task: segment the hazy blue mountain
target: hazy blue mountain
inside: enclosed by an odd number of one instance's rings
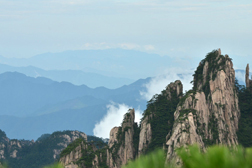
[[[93,135],[93,130],[94,126],[106,113],[106,105],[94,105],[96,106],[91,106],[80,109],[75,110],[71,109],[62,110],[58,112],[43,115],[39,116],[27,117],[23,118],[10,116],[6,116],[0,115],[0,128],[5,131],[8,137],[18,139],[37,139],[41,135],[45,133],[51,133],[55,131],[64,130],[77,130],[85,132],[86,134]]]
[[[23,139],[35,139],[42,134],[47,133],[52,133],[53,131],[70,129],[79,130],[91,135],[95,124],[106,114],[107,108],[106,106],[112,102],[123,103],[133,107],[140,107],[143,111],[146,106],[146,100],[141,99],[140,90],[144,91],[143,84],[147,83],[150,79],[150,78],[139,80],[129,85],[126,85],[117,89],[108,89],[104,87],[100,87],[92,89],[84,85],[78,86],[65,82],[56,82],[49,79],[40,77],[36,78],[29,77],[23,74],[15,72],[7,72],[0,75],[0,110],[0,128],[6,131],[7,135],[11,138]]]
[[[110,102],[103,99],[93,98],[95,97],[87,95],[85,96],[69,100],[62,102],[61,102],[54,104],[47,105],[39,109],[33,113],[33,116],[35,116],[47,114],[63,111],[67,109],[68,110],[75,110],[82,109],[89,106],[101,105],[102,104],[104,105]]]
[[[83,102],[84,96],[90,96],[85,98],[91,105],[90,100],[97,101],[102,101],[98,99],[104,99],[106,102],[111,101],[117,101],[126,103],[131,102],[134,104],[135,97],[140,97],[139,91],[145,88],[142,88],[143,83],[147,82],[149,79],[143,80],[137,81],[137,82],[127,86],[112,90],[104,87],[100,87],[93,89],[90,88],[85,85],[77,86],[67,82],[55,82],[51,80],[44,78],[35,78],[29,77],[20,73],[14,72],[9,72],[0,74],[0,101],[2,102],[0,105],[0,115],[26,116],[31,114],[40,109],[43,108],[60,103],[66,104],[65,101],[78,98],[83,99],[78,101],[74,103]],[[140,84],[136,85],[136,83],[140,83]],[[77,104],[74,105],[78,106]],[[60,107],[63,108],[64,106]]]
[[[113,89],[118,88],[124,85],[130,84],[130,83],[134,82],[134,80],[125,78],[114,77],[110,77],[102,75],[95,73],[88,72],[84,72],[80,70],[44,70],[40,68],[37,68],[33,66],[19,67],[10,66],[5,64],[0,64],[0,73],[9,72],[19,72],[31,77],[44,77],[49,78],[55,81],[61,82],[64,81],[69,82],[76,85],[80,85],[84,84],[88,86],[89,87],[94,88],[103,86],[107,88]]]
[[[6,73],[0,74],[0,100],[2,103],[0,104],[1,114],[7,115],[22,116],[28,115],[32,113],[39,108],[40,108],[47,104],[51,104],[82,96],[86,94],[90,94],[93,90],[84,85],[80,86],[76,86],[66,82],[57,83],[45,78],[36,78],[28,77],[22,74],[16,72],[12,73],[11,71]]]
[[[34,57],[24,59],[0,57],[0,63],[15,66],[33,66],[44,69],[49,70],[82,70],[86,72],[90,72],[108,76],[119,77],[124,77],[132,79],[147,78],[145,77],[154,76],[155,70],[159,70],[163,67],[170,67],[176,64],[176,60],[171,58],[167,56],[162,56],[155,54],[150,54],[143,52],[131,50],[115,49],[108,49],[106,50],[86,50],[66,51],[58,53],[46,53],[34,56]]]

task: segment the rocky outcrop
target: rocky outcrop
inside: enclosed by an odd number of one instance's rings
[[[245,78],[246,88],[250,88],[251,85],[252,87],[252,80],[250,80],[249,75],[249,64],[247,64]]]
[[[27,146],[33,145],[34,143],[34,141],[23,140],[19,140],[15,139],[10,140],[2,130],[0,130],[0,159],[4,159],[3,160],[10,158],[17,158],[17,153],[23,148]]]
[[[166,142],[165,141],[165,137],[170,128],[173,124],[173,114],[175,110],[176,106],[172,107],[172,104],[177,104],[183,93],[183,87],[182,82],[178,80],[174,82],[171,82],[161,94],[153,98],[150,102],[146,109],[145,114],[141,123],[140,130],[139,140],[138,155],[139,156],[149,150],[148,147],[152,142],[152,138],[153,130],[154,132],[154,136],[158,136],[160,138],[159,142],[154,142],[156,144],[152,144],[152,148],[159,148],[163,146]],[[155,133],[157,130],[162,134],[164,135],[156,135]],[[162,128],[158,127],[156,122],[161,122],[159,123]],[[165,130],[164,128],[161,124],[166,124]],[[153,123],[156,126],[152,126]],[[159,102],[161,102],[162,101],[161,105]],[[166,99],[165,101],[163,100]],[[163,128],[164,130],[161,129]]]
[[[171,94],[174,92],[176,93],[176,96],[181,98],[181,97],[183,93],[183,86],[180,80],[176,80],[175,82],[172,82],[168,85],[167,86],[165,90],[167,95],[167,99],[170,100],[174,98],[175,97]]]
[[[172,132],[167,138],[168,138],[166,145],[168,146],[167,155],[167,161],[176,156],[174,149],[187,145],[198,143],[203,149],[207,146],[214,144],[225,144],[229,146],[238,144],[236,132],[238,128],[238,120],[240,113],[238,103],[238,99],[235,87],[235,73],[231,59],[227,55],[223,56],[220,50],[214,51],[208,54],[205,59],[201,61],[194,75],[194,85],[193,90],[188,91],[184,97],[180,101],[174,114],[174,120],[175,120]],[[177,160],[178,164],[179,160]]]
[[[68,131],[67,134],[54,135],[55,139],[56,137],[62,140],[58,143],[57,142],[57,147],[54,147],[57,149],[53,149],[53,157],[54,159],[58,158],[58,157],[62,150],[66,148],[68,145],[74,141],[79,138],[82,138],[87,141],[87,135],[85,133],[77,131]]]
[[[93,168],[99,168],[99,159],[97,155],[95,155],[95,157],[92,162]]]
[[[118,168],[122,166],[120,165],[124,165],[130,160],[131,160],[135,158],[137,149],[135,149],[134,144],[134,139],[135,129],[137,128],[137,124],[134,122],[135,118],[135,113],[134,109],[130,109],[129,112],[124,115],[124,118],[121,127],[116,127],[111,130],[110,135],[110,139],[108,145],[109,145],[109,149],[107,151],[107,165],[111,168]]]
[[[143,121],[141,123],[140,133],[139,137],[139,141],[138,156],[139,156],[144,153],[147,148],[149,143],[151,142],[152,136],[151,124],[149,123],[150,117],[148,116],[146,117],[145,117]]]
[[[108,146],[104,143],[100,141],[95,141],[97,142],[91,141],[89,142],[82,138],[78,138],[80,139],[77,139],[61,152],[61,156],[59,160],[62,165],[66,168],[74,167],[87,168],[93,168],[104,167],[106,164],[107,155],[106,154],[106,150]]]
[[[109,148],[111,148],[114,144],[118,142],[117,137],[118,132],[119,128],[120,127],[115,127],[111,129],[110,134],[110,138],[108,144]]]
[[[85,144],[82,140],[81,144],[80,144],[72,150],[71,150],[69,154],[67,154],[64,156],[60,158],[60,162],[66,167],[64,168],[77,166],[79,165],[73,163],[77,161],[82,157],[82,149],[84,149],[84,151],[87,147],[86,142]]]

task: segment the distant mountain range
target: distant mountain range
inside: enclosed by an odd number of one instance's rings
[[[23,74],[15,72],[7,72],[0,75],[0,110],[0,128],[5,131],[9,138],[26,139],[35,139],[42,134],[47,133],[52,133],[53,131],[70,129],[75,130],[80,130],[90,135],[91,135],[95,124],[105,115],[107,110],[106,105],[111,103],[111,101],[118,103],[125,103],[130,106],[139,107],[144,110],[146,106],[146,101],[141,98],[140,92],[145,90],[143,84],[148,82],[150,78],[139,80],[129,85],[126,85],[117,89],[108,89],[104,87],[100,87],[92,89],[84,85],[77,86],[67,82],[56,82],[46,78],[41,77],[35,78],[29,77]]]
[[[67,51],[56,53],[46,53],[42,54],[29,58],[7,58],[0,55],[0,63],[3,64],[19,67],[24,66],[32,66],[40,68],[47,70],[81,70],[85,72],[89,72],[103,75],[111,77],[122,77],[136,80],[140,78],[144,78],[154,76],[157,71],[163,68],[171,67],[177,64],[177,60],[167,56],[162,56],[155,54],[150,54],[143,52],[133,50],[113,49],[109,49],[105,50],[83,50]]]
[[[62,82],[62,81],[69,82],[75,85],[82,85],[84,84],[92,88],[101,87],[101,86],[112,89],[118,88],[124,85],[127,85],[134,82],[134,80],[132,79],[123,78],[115,77],[110,77],[102,75],[96,73],[86,72],[79,70],[43,70],[43,69],[32,66],[20,67],[16,67],[4,64],[0,64],[0,73],[9,72],[19,72],[31,77],[45,77],[51,79],[55,81]]]

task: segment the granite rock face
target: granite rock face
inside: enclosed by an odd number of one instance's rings
[[[115,127],[111,129],[110,134],[110,138],[108,144],[109,148],[111,148],[114,144],[118,142],[117,138],[117,134],[119,129],[119,127]]]
[[[66,167],[64,168],[69,167],[77,167],[79,166],[73,163],[77,161],[82,157],[82,149],[84,149],[84,151],[87,147],[87,145],[82,142],[81,144],[80,144],[73,150],[68,154],[60,158],[60,163],[61,163]]]
[[[151,124],[148,122],[151,116],[146,116],[148,117],[145,117],[143,121],[141,123],[140,133],[139,137],[139,141],[138,156],[139,156],[144,153],[145,149],[147,149],[149,143],[151,142],[152,136]]]
[[[158,116],[156,116],[156,111],[151,111],[149,115],[145,116],[144,117],[141,123],[140,130],[139,140],[138,155],[139,157],[142,153],[143,155],[147,149],[149,144],[151,143],[152,137],[152,126],[150,121],[154,118]],[[166,97],[167,101],[171,101],[169,100],[174,99],[174,95],[176,97],[182,98],[181,97],[183,93],[183,86],[180,80],[176,80],[178,81],[172,82],[170,83],[163,92],[164,96]],[[175,94],[175,95],[173,94],[174,92]]]
[[[135,128],[137,128],[137,123],[135,123],[135,110],[130,108],[129,112],[124,115],[124,118],[121,127],[116,127],[111,130],[110,135],[110,139],[108,144],[109,148],[107,151],[107,165],[111,168],[116,168],[121,167],[121,166],[126,164],[129,160],[133,160],[136,156],[136,151],[138,150],[134,148],[134,140]]]
[[[167,99],[169,100],[173,98],[172,96],[172,92],[173,92],[175,91],[177,96],[180,97],[181,97],[181,96],[183,92],[183,86],[181,81],[179,80],[174,81],[176,82],[171,82],[166,88]]]
[[[238,120],[240,113],[238,103],[238,99],[235,87],[235,73],[231,59],[227,55],[223,56],[220,50],[214,51],[208,54],[204,60],[202,60],[194,75],[194,86],[193,90],[187,92],[178,105],[174,115],[174,120],[175,120],[172,133],[168,138],[166,145],[168,146],[167,156],[167,160],[174,158],[176,158],[178,165],[180,161],[175,155],[174,149],[184,146],[196,143],[204,149],[207,146],[214,144],[225,144],[229,146],[238,144],[236,132],[238,129]]]

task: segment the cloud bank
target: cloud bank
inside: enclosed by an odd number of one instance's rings
[[[95,124],[95,126],[93,130],[94,135],[98,137],[107,138],[109,138],[110,131],[113,127],[118,126],[120,126],[122,122],[124,114],[130,109],[132,109],[133,108],[125,104],[119,104],[112,102],[109,104],[107,106],[107,114],[98,122],[100,123]],[[142,116],[142,112],[139,110],[135,110],[135,122],[139,123]]]
[[[140,91],[142,98],[148,101],[156,94],[160,94],[162,90],[164,90],[168,84],[177,80],[181,80],[183,87],[184,92],[189,90],[192,88],[192,84],[190,83],[193,79],[192,74],[193,74],[193,70],[183,71],[185,73],[179,73],[182,72],[182,71],[178,69],[169,69],[171,70],[167,70],[167,72],[163,74],[157,76],[151,79],[149,83],[148,83],[143,86],[146,87],[146,91],[144,92]]]

